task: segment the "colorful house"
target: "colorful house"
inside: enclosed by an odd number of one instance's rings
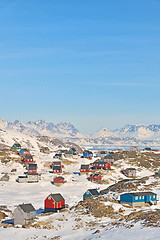
[[[53,181],[54,185],[59,186],[67,182],[65,180],[62,176],[58,176],[54,178]]]
[[[86,173],[90,172],[90,166],[88,165],[82,164],[80,168],[80,173]]]
[[[131,192],[129,193],[125,193],[121,195],[120,196],[120,203],[123,204],[128,204],[132,207],[139,207],[143,206],[147,203],[151,205],[156,204],[157,204],[157,194],[156,194],[152,192]]]
[[[102,179],[102,175],[97,173],[93,174],[92,173],[89,177],[89,180],[95,182],[100,182]]]
[[[33,159],[32,155],[28,154],[30,155],[25,155],[22,160],[23,163],[27,165],[30,163],[33,163]]]
[[[104,169],[105,170],[110,168],[111,166],[112,165],[108,162],[101,160],[93,162],[92,166],[94,166],[91,168],[96,169]]]
[[[93,157],[93,153],[91,151],[87,150],[83,152],[83,157],[87,157],[90,158],[88,157],[92,158]]]
[[[29,163],[29,165],[27,169],[28,171],[28,173],[37,173],[37,164],[31,163]]]
[[[52,166],[53,173],[62,173],[62,166],[61,165],[57,166],[59,165],[56,166],[55,164],[54,166]]]
[[[10,148],[20,151],[18,150],[21,150],[21,145],[18,143],[17,143],[13,144],[14,145]]]
[[[45,212],[56,212],[61,209],[65,208],[65,200],[60,193],[56,193],[58,194],[51,194],[46,198],[44,202],[44,206]]]
[[[100,195],[98,191],[96,190],[98,189],[88,189],[83,195],[83,200],[84,200],[89,197],[98,197]]]
[[[127,168],[127,170],[126,168],[124,172],[126,176],[131,177],[135,177],[136,175],[136,169],[134,168]]]
[[[15,209],[13,214],[14,216],[14,225],[23,225],[27,224],[36,217],[36,211],[32,204],[30,203],[28,204],[24,204],[18,205]]]
[[[19,152],[19,155],[30,155],[30,154],[29,150],[25,149],[21,149]]]

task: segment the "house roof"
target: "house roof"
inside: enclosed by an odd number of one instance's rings
[[[19,143],[16,143],[12,146],[18,147],[22,147],[21,146]]]
[[[36,170],[37,168],[37,164],[31,164],[33,163],[29,164],[29,170]]]
[[[53,164],[51,165],[61,165],[61,161],[55,161],[51,163]]]
[[[87,190],[91,192],[90,193],[94,196],[95,196],[99,195],[99,191],[98,193],[97,189],[89,189]]]
[[[134,193],[130,192],[132,193],[124,193],[129,195],[132,196],[144,196],[157,195],[156,193],[150,192],[132,192]],[[123,194],[122,193],[122,195],[123,195]]]
[[[60,193],[56,193],[58,194],[50,194],[50,195],[53,199],[53,200],[57,202],[64,201],[65,200]]]
[[[100,161],[94,161],[93,164],[106,164],[108,162],[102,161],[98,160]]]
[[[73,152],[71,151],[66,151],[65,154],[73,154]]]
[[[127,170],[137,170],[134,168],[126,168],[128,169],[124,169]]]
[[[54,170],[61,170],[61,166],[55,166],[55,165],[51,168]]]
[[[81,167],[81,169],[89,169],[89,165],[86,165],[82,164]]]
[[[22,204],[18,206],[25,212],[29,212],[36,211],[32,204],[28,203],[30,204]]]
[[[103,157],[106,159],[113,159],[113,156],[110,155],[108,156]]]
[[[24,159],[33,159],[33,156],[31,155],[26,155],[25,154]]]
[[[59,179],[61,180],[63,180],[65,179],[61,176],[56,176],[58,177],[54,177]]]
[[[27,173],[27,175],[38,175],[38,173]]]

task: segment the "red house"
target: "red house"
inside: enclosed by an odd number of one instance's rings
[[[56,193],[58,194],[51,194],[46,198],[44,202],[44,206],[45,212],[56,212],[61,209],[65,208],[65,200],[60,193]]]
[[[37,173],[37,164],[31,163],[29,163],[28,169],[28,173]]]
[[[62,173],[62,166],[54,166],[52,167],[53,173]]]
[[[52,169],[54,165],[55,166],[61,166],[61,168],[64,168],[64,165],[61,164],[61,161],[55,161],[53,162],[52,163]]]
[[[90,181],[99,182],[102,180],[102,175],[100,174],[91,174],[89,177],[89,179]]]
[[[90,167],[91,166],[82,164],[80,169],[80,173],[86,173],[90,172]]]
[[[53,180],[54,185],[60,185],[66,183],[66,182],[62,176],[57,176],[59,177],[55,177]]]
[[[33,157],[30,155],[25,155],[22,160],[23,163],[28,163],[28,164],[32,162],[33,162]]]
[[[104,169],[105,170],[111,167],[111,164],[109,162],[101,161],[96,161],[94,162],[93,163],[93,169]]]

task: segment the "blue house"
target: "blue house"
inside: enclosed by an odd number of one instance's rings
[[[91,151],[87,150],[83,152],[83,157],[93,157],[93,153]]]
[[[157,194],[152,192],[129,192],[131,193],[127,193],[120,195],[120,203],[123,204],[128,204],[133,207],[138,207],[143,206],[147,203],[151,204],[149,205],[157,204]]]
[[[84,200],[89,197],[98,197],[100,195],[98,191],[96,190],[98,189],[88,189],[83,195],[83,200]]]

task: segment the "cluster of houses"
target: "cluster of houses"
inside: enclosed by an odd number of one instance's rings
[[[19,143],[15,143],[12,147],[12,149],[16,150],[21,157],[21,160],[27,171],[25,175],[19,176],[18,177],[17,182],[22,183],[28,183],[39,182],[40,178],[41,180],[41,175],[37,173],[37,164],[34,162],[33,157],[28,149],[24,148],[21,148],[21,145]]]
[[[108,153],[104,151],[99,151],[96,156],[101,159],[99,159],[90,164],[82,164],[80,168],[80,174],[87,173],[92,173],[88,176],[89,181],[98,182],[102,181],[102,175],[98,171],[95,173],[90,170],[106,170],[111,168],[111,164],[115,163],[113,155]],[[27,149],[23,149],[20,144],[17,143],[12,146],[12,149],[19,151],[23,163],[26,168],[27,172],[24,176],[18,176],[18,182],[37,182],[40,180],[40,176],[37,172],[37,164],[34,162],[33,157]],[[157,204],[157,194],[153,192],[128,192],[120,195],[120,204],[127,204],[133,207],[139,207],[144,206],[147,204],[154,205],[152,204]],[[14,225],[24,225],[28,223],[33,220],[36,216],[36,210],[31,203],[27,204],[21,204],[16,207],[14,211]],[[65,198],[59,193],[50,193],[44,201],[44,212],[56,212],[66,207]],[[76,151],[73,147],[69,150],[61,150],[54,155],[58,160],[52,162],[51,168],[53,173],[61,174],[64,167],[59,159],[67,158],[71,158],[78,153]],[[88,189],[83,195],[83,200],[84,200],[90,197],[98,197],[102,194],[96,189]],[[131,177],[136,177],[136,168],[126,168],[123,172],[126,176]],[[67,181],[61,176],[55,176],[52,183],[56,186],[59,186]],[[94,158],[93,157],[93,153],[87,150],[83,152],[83,157],[90,159]],[[41,148],[40,151],[44,153],[49,153],[49,148]],[[138,151],[138,147],[132,147],[129,151]]]
[[[157,204],[157,194],[156,194],[152,192],[132,192],[128,193],[125,193],[120,195],[120,203],[129,205],[132,207],[141,207],[147,205],[145,204],[153,205]],[[36,217],[36,210],[31,203],[27,204],[21,204],[16,207],[13,214],[14,216],[14,225],[23,225],[27,224],[31,221]],[[44,210],[42,210],[46,213],[51,212],[56,212],[66,207],[66,205],[64,197],[59,193],[55,193],[55,194],[52,193],[48,195],[44,201]],[[88,189],[83,195],[83,201],[86,199],[90,197],[98,197],[102,194],[100,193],[99,193],[97,189]]]

